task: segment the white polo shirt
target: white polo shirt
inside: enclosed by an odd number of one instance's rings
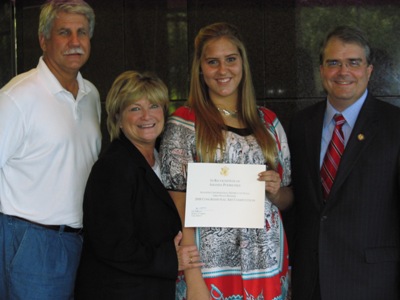
[[[14,78],[0,90],[0,211],[5,214],[18,216],[39,223],[53,225],[67,225],[73,227],[82,227],[82,207],[83,195],[87,179],[93,164],[97,160],[101,145],[100,117],[101,111],[99,94],[95,86],[78,74],[79,91],[76,100],[72,94],[63,88],[41,58],[37,67]]]

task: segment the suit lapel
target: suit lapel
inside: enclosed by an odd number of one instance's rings
[[[306,121],[305,126],[305,141],[304,146],[306,153],[307,160],[308,164],[306,165],[310,166],[310,174],[313,187],[309,187],[316,193],[314,198],[312,197],[317,208],[320,209],[322,204],[322,195],[320,175],[320,155],[321,143],[322,131],[324,115],[326,107],[326,101],[322,101],[319,105],[317,105],[312,113],[311,117]]]
[[[360,112],[347,144],[340,163],[335,181],[332,187],[329,198],[333,198],[335,194],[343,184],[357,162],[361,155],[363,155],[366,150],[368,145],[373,139],[378,130],[378,119],[376,116],[376,100],[369,96],[368,96]],[[327,205],[329,202],[328,198]]]
[[[147,162],[143,155],[140,152],[122,133],[120,139],[125,147],[126,147],[130,154],[134,164],[140,169],[144,169],[145,183],[149,184],[151,189],[157,196],[160,200],[164,202],[175,211],[177,212],[176,208],[174,204],[167,191],[156,174]]]

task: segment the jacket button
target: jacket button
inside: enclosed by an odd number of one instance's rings
[[[328,217],[326,216],[322,216],[321,219],[321,221],[326,221]]]

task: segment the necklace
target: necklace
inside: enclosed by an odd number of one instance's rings
[[[233,111],[231,111],[217,107],[218,111],[219,111],[225,115],[226,116],[230,116],[234,118],[237,118],[238,117],[237,112],[237,110]]]

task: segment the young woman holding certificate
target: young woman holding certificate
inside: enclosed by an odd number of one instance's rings
[[[243,43],[236,28],[228,23],[217,23],[202,28],[196,38],[189,98],[186,105],[180,108],[169,118],[160,148],[162,180],[176,204],[181,217],[184,222],[187,172],[187,164],[191,162],[207,162],[245,164],[267,164],[267,170],[259,174],[258,180],[265,182],[265,225],[263,229],[202,227],[198,228],[184,228],[182,244],[190,244],[197,243],[200,254],[191,258],[193,262],[201,261],[206,265],[201,269],[189,269],[179,276],[177,284],[177,299],[227,299],[234,296],[246,299],[285,299],[288,293],[289,278],[288,267],[288,248],[279,210],[288,207],[293,199],[290,185],[290,156],[285,133],[282,126],[274,113],[263,107],[257,107],[246,51]]]

